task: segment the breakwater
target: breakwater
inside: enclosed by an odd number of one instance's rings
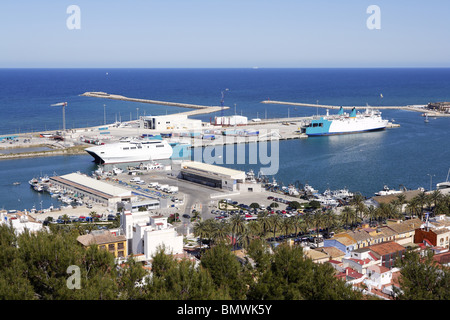
[[[155,100],[136,98],[125,97],[125,96],[114,94],[110,94],[103,92],[86,92],[80,95],[83,96],[108,99],[117,100],[135,102],[152,104],[159,105],[172,106],[179,107],[183,108],[196,109],[196,110],[188,112],[182,113],[188,115],[195,115],[200,114],[211,113],[230,108],[226,106],[206,106],[202,105],[173,102]]]
[[[330,109],[340,109],[341,107],[344,109],[368,109],[366,108],[373,109],[385,109],[406,110],[420,112],[429,112],[429,110],[425,110],[423,106],[410,105],[404,106],[344,106],[326,105],[306,103],[294,102],[279,101],[273,100],[265,100],[260,103],[267,104],[290,105],[295,106],[310,107]]]

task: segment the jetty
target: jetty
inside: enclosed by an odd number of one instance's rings
[[[135,102],[159,105],[171,106],[184,108],[195,109],[195,110],[183,113],[189,116],[200,114],[203,114],[216,112],[230,108],[227,106],[209,106],[193,104],[155,100],[136,98],[132,98],[120,95],[115,94],[111,94],[103,92],[86,92],[80,95],[82,96],[100,98],[116,100]]]
[[[340,109],[341,107],[344,109],[388,109],[407,110],[411,111],[424,112],[425,110],[423,105],[418,105],[396,106],[367,106],[369,105],[363,106],[344,106],[326,105],[307,103],[291,102],[281,101],[269,100],[265,100],[260,103],[267,104],[271,104],[286,105],[306,107],[322,108],[329,109]]]

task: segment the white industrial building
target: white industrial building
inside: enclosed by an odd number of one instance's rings
[[[121,224],[126,237],[129,250],[128,254],[133,254],[137,259],[146,261],[152,259],[152,257],[160,247],[165,247],[166,253],[175,254],[183,253],[183,236],[178,234],[175,228],[167,222],[168,218],[160,215],[153,215],[147,211],[132,212],[126,211],[121,213]]]
[[[189,119],[187,115],[179,114],[173,114],[171,115],[149,116],[140,117],[140,128],[160,131],[175,130],[194,130],[202,128],[202,121],[195,119]]]
[[[227,116],[215,117],[215,125],[229,126],[240,125],[247,125],[248,123],[248,118],[244,116],[237,115],[233,115],[231,116]]]
[[[235,192],[261,192],[261,184],[249,182],[246,179],[246,173],[243,171],[232,169],[215,165],[193,161],[186,161],[181,164],[180,178],[186,180],[207,186]]]
[[[84,174],[76,173],[72,173],[61,176],[55,176],[50,178],[51,184],[56,186],[61,189],[76,194],[78,198],[82,198],[84,201],[98,203],[115,209],[118,202],[133,202],[137,200],[137,196],[132,194],[131,190],[130,190],[92,178]]]

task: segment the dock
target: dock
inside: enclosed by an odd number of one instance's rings
[[[155,100],[136,98],[132,98],[120,95],[114,94],[110,94],[103,92],[86,92],[80,95],[82,96],[100,98],[116,100],[135,102],[159,105],[171,106],[185,108],[194,109],[196,110],[183,113],[189,116],[194,115],[217,112],[223,110],[230,108],[227,106],[209,106],[193,104]]]
[[[269,100],[265,100],[260,103],[267,104],[289,105],[291,106],[312,107],[316,108],[335,109],[340,109],[341,107],[344,109],[354,109],[352,108],[359,109],[389,109],[406,110],[420,112],[426,112],[423,106],[416,105],[398,106],[347,106],[325,105],[308,103],[292,102],[281,101]]]

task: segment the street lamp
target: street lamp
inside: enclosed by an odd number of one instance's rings
[[[65,107],[67,106],[67,102],[64,102],[60,103],[53,104],[50,106],[62,106],[63,108],[62,107],[63,113],[63,131],[64,133],[66,129],[65,118]]]

